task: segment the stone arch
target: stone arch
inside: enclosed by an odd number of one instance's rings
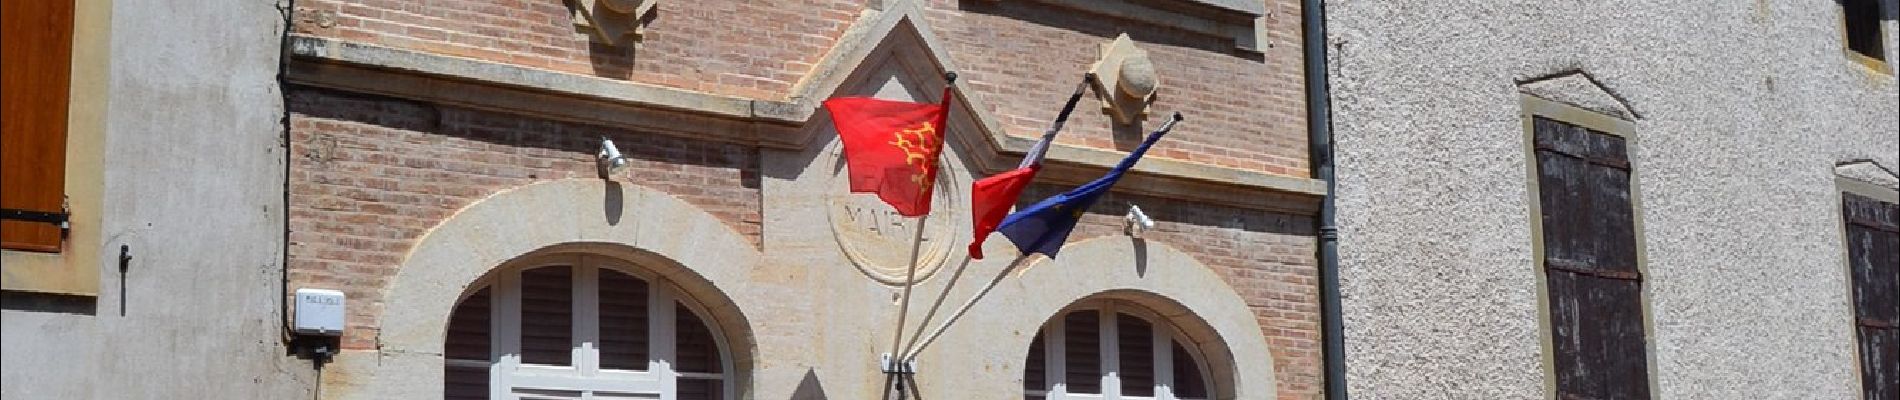
[[[461,209],[422,237],[404,260],[385,293],[377,359],[371,366],[339,360],[345,366],[373,369],[374,382],[361,393],[373,398],[433,398],[441,395],[443,341],[450,312],[474,283],[519,259],[557,252],[583,252],[617,258],[637,265],[673,283],[702,305],[728,341],[739,389],[748,392],[757,348],[747,310],[754,310],[743,296],[733,295],[763,258],[746,238],[706,212],[664,192],[635,185],[592,179],[568,179],[536,183],[501,192]]]
[[[1211,269],[1184,252],[1161,243],[1122,236],[1109,236],[1066,245],[1058,259],[1043,259],[998,285],[980,304],[918,359],[920,364],[948,368],[1002,369],[998,376],[1021,377],[1030,341],[1042,324],[1072,304],[1086,300],[1108,298],[1136,303],[1158,314],[1188,337],[1207,359],[1215,386],[1214,399],[1277,398],[1275,366],[1266,338],[1246,301]],[[973,381],[959,383],[954,387],[979,389],[979,393],[1002,396],[1020,393],[1021,382]],[[1002,359],[972,360],[961,358],[983,355],[947,350],[961,348],[1002,349],[986,353]]]

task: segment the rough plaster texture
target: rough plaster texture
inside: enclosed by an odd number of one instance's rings
[[[1632,161],[1647,255],[1644,296],[1651,315],[1651,375],[1658,399],[1857,398],[1858,389],[1833,166],[1857,158],[1896,166],[1900,121],[1893,73],[1873,71],[1848,60],[1842,53],[1838,7],[1828,0],[1681,3],[1677,2],[1343,1],[1328,2],[1341,232],[1341,257],[1349,384],[1355,399],[1546,397],[1536,265],[1533,261],[1525,149],[1517,82],[1581,70],[1588,73],[1635,112]],[[1890,50],[1895,26],[1890,16],[1886,23]]]
[[[91,305],[77,314],[19,309],[11,301],[1,314],[0,397],[14,399],[157,398],[309,398],[315,379],[309,363],[285,356],[279,307],[282,274],[283,188],[282,106],[275,78],[282,17],[270,2],[231,2],[209,7],[180,7],[162,3],[119,1],[112,3],[111,66],[108,75],[75,79],[109,79],[101,247],[71,250],[99,252],[101,292]],[[116,262],[120,245],[129,246],[132,258],[128,273],[121,275]]]

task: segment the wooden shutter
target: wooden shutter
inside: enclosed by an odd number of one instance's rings
[[[1144,319],[1124,313],[1117,313],[1116,317],[1117,375],[1120,379],[1121,393],[1125,396],[1133,396],[1150,397],[1154,396],[1155,375],[1154,344],[1154,327]]]
[[[1024,381],[1025,391],[1042,391],[1049,389],[1046,381],[1047,365],[1045,338],[1043,330],[1039,329],[1032,339],[1026,359],[1023,379]],[[1040,398],[1037,396],[1029,396],[1033,398]]]
[[[626,274],[604,268],[599,270],[599,327],[601,336],[600,357],[600,367],[604,369],[637,370],[647,370],[650,357],[649,346],[649,287],[647,282]]]
[[[32,212],[63,213],[65,152],[75,2],[70,0],[0,0],[0,116],[0,180],[0,208]],[[9,249],[56,252],[61,248],[61,230],[56,224],[0,219],[0,246]]]
[[[714,333],[693,311],[683,305],[675,303],[676,357],[676,370],[684,375],[691,373],[719,374],[723,372],[720,354]],[[723,399],[723,382],[719,379],[703,379],[690,376],[682,376],[676,382],[677,392],[675,398],[679,400],[714,400]]]
[[[1066,393],[1102,393],[1102,366],[1100,310],[1083,310],[1068,314],[1064,319],[1064,358]]]
[[[1180,342],[1174,342],[1172,348],[1172,373],[1174,381],[1172,392],[1176,398],[1210,398],[1205,382],[1206,377],[1202,375],[1196,360]]]
[[[1540,117],[1533,120],[1544,251],[1543,267],[1548,289],[1557,396],[1564,399],[1630,399],[1650,397],[1647,376],[1646,335],[1642,316],[1640,271],[1638,267],[1627,148],[1623,138]]]
[[[1900,400],[1900,206],[1849,193],[1843,195],[1843,214],[1846,224],[1846,236],[1854,299],[1856,329],[1859,345],[1864,400]]]
[[[484,288],[457,305],[451,315],[446,337],[444,353],[446,359],[453,360],[480,361],[480,365],[445,365],[445,399],[462,400],[489,399],[489,369],[486,363],[490,361],[491,328],[490,289]]]
[[[572,268],[564,266],[538,268],[522,271],[520,280],[521,290],[521,362],[527,364],[556,365],[572,365],[573,297]]]

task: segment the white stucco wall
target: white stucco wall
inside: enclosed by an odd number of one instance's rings
[[[99,252],[101,288],[92,315],[14,309],[1,310],[0,396],[9,399],[178,398],[278,399],[311,397],[315,378],[309,363],[286,356],[280,337],[283,230],[284,150],[281,144],[283,108],[276,79],[283,14],[269,1],[227,1],[215,3],[111,1],[111,62],[108,76],[74,76],[74,80],[109,80],[101,247],[75,250]],[[119,246],[128,245],[133,259],[124,277],[117,270]]]
[[[1350,392],[1355,399],[1472,398],[1541,398],[1546,392],[1532,232],[1517,82],[1569,71],[1587,72],[1636,113],[1632,161],[1648,260],[1645,280],[1657,399],[1858,398],[1858,385],[1833,168],[1837,162],[1868,158],[1890,167],[1900,164],[1900,104],[1892,71],[1878,72],[1847,60],[1842,51],[1838,6],[1827,0],[1688,2],[1637,0],[1595,2],[1334,0],[1327,3],[1337,149],[1343,304]],[[1888,47],[1894,48],[1894,21],[1887,19]]]

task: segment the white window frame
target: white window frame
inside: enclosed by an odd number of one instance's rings
[[[1041,333],[1044,344],[1044,378],[1045,390],[1025,390],[1026,396],[1041,396],[1045,400],[1206,400],[1202,398],[1176,397],[1173,393],[1173,345],[1178,342],[1193,359],[1184,361],[1194,363],[1201,374],[1202,384],[1210,393],[1215,392],[1210,370],[1197,346],[1179,330],[1159,315],[1143,307],[1116,300],[1091,300],[1078,303],[1065,308],[1044,324]],[[1066,379],[1066,317],[1075,312],[1098,312],[1100,357],[1102,373],[1100,384],[1103,393],[1068,393]],[[1155,387],[1153,397],[1122,395],[1119,373],[1120,349],[1117,319],[1124,313],[1147,321],[1153,330],[1153,358]]]
[[[720,380],[724,400],[736,400],[736,382],[731,354],[723,332],[703,307],[690,300],[680,289],[665,279],[609,257],[580,254],[561,254],[538,258],[498,272],[473,286],[490,289],[490,360],[445,359],[445,367],[489,368],[489,394],[491,399],[561,399],[656,398],[663,400],[676,400],[678,379]],[[572,283],[571,366],[529,364],[521,362],[521,272],[537,268],[570,266]],[[599,272],[608,269],[641,279],[648,284],[648,365],[645,371],[606,369],[600,367],[599,328]],[[676,302],[696,314],[713,335],[720,363],[720,373],[677,372],[673,367],[676,355]]]

